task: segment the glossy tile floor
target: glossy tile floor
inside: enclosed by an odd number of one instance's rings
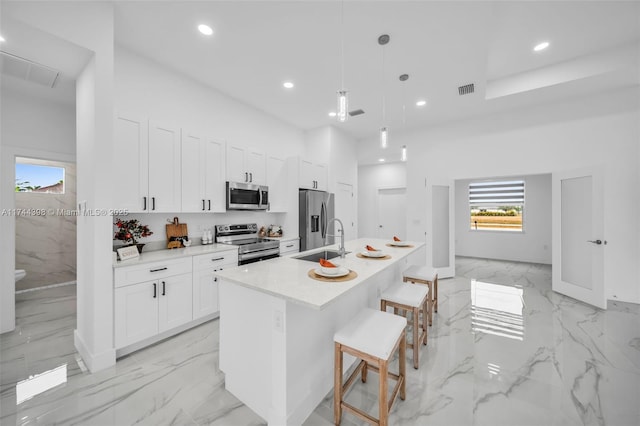
[[[550,291],[550,266],[463,258],[457,258],[457,278],[440,281],[439,310],[430,329],[428,346],[422,349],[419,371],[408,367],[407,399],[395,403],[390,420],[393,425],[640,425],[640,306],[611,302],[607,311],[600,311]],[[0,337],[0,425],[18,424],[145,425],[186,425],[203,424],[240,426],[265,423],[224,389],[224,379],[218,368],[218,321],[213,321],[120,360],[114,368],[89,375],[72,347],[75,324],[75,286],[66,286],[20,294],[17,299],[18,329]],[[346,399],[377,414],[377,376],[371,373],[367,384],[357,383]],[[332,392],[307,420],[305,425],[333,425]],[[343,414],[343,425],[363,424],[349,414]]]

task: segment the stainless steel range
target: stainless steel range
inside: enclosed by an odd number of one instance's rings
[[[279,257],[279,242],[258,237],[258,228],[256,223],[251,224],[221,225],[216,225],[215,230],[216,238],[216,242],[222,244],[231,244],[239,246],[238,255],[240,265],[251,263],[272,258]]]

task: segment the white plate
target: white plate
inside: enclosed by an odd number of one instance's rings
[[[366,250],[361,253],[364,257],[378,258],[386,256],[386,254],[380,250],[376,251],[372,251]]]
[[[393,246],[404,247],[410,245],[410,243],[403,241],[393,241],[389,244]]]
[[[330,274],[324,273],[321,268],[316,268],[314,271],[317,275],[329,278],[340,277],[347,275],[350,272],[349,269],[342,267],[337,267],[336,269],[336,273]]]

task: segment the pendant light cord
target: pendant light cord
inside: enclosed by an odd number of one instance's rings
[[[385,93],[386,95],[385,84],[385,47],[383,44],[382,49],[382,79],[381,83],[382,87],[382,126],[386,126],[386,98]]]
[[[342,0],[341,3],[341,90],[344,90],[344,0]]]

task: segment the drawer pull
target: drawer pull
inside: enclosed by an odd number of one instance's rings
[[[219,257],[221,258],[216,258],[210,259],[215,262],[215,261],[224,260],[224,257]]]
[[[289,248],[294,246],[292,243],[291,245],[287,245],[284,247]]]
[[[162,296],[165,296],[166,294],[166,285],[165,281],[162,281]]]
[[[166,267],[162,267],[164,268],[152,269],[151,268],[150,272],[157,272],[169,269]]]

